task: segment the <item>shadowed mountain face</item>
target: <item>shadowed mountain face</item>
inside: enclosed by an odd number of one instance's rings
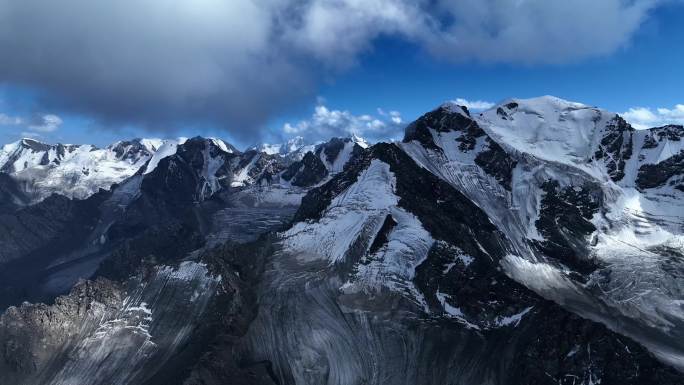
[[[684,190],[684,170],[677,162],[684,152],[684,128],[673,126],[636,131],[616,114],[551,97],[524,100],[512,99],[478,115],[454,104],[443,105],[409,125],[403,142],[367,145],[357,139],[336,139],[315,146],[269,145],[243,152],[215,139],[194,138],[180,143],[163,143],[148,152],[139,168],[117,184],[76,201],[56,194],[37,202],[25,197],[14,171],[0,178],[1,207],[0,296],[4,313],[0,317],[0,384],[587,384],[681,384],[684,380],[684,315],[680,304],[684,289]],[[121,159],[142,159],[145,140],[111,147],[112,154]]]

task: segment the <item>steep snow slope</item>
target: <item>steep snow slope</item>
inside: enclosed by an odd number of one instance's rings
[[[183,144],[188,138],[180,138],[177,140],[167,140],[158,147],[149,160],[149,161],[145,166],[144,174],[147,174],[153,171],[158,166],[160,160],[167,157],[175,154],[178,146]]]
[[[325,258],[330,265],[343,262],[347,253],[359,239],[367,234],[378,234],[387,221],[392,222],[392,232],[388,235],[387,244],[368,255],[368,263],[362,264],[357,272],[344,288],[344,292],[357,292],[369,290],[380,290],[382,286],[392,287],[396,284],[415,292],[410,285],[406,287],[415,274],[415,269],[426,256],[429,249],[434,241],[416,218],[398,206],[398,198],[395,194],[395,181],[388,165],[378,160],[373,160],[368,168],[360,173],[357,182],[341,194],[334,198],[324,216],[316,223],[300,222],[283,234],[283,245],[288,252],[303,258]],[[413,299],[419,303],[424,301],[419,297]]]
[[[403,148],[415,161],[461,191],[480,206],[513,244],[503,264],[510,275],[547,298],[555,300],[588,317],[599,320],[636,338],[668,362],[680,365],[684,357],[684,346],[679,342],[684,332],[684,313],[677,301],[684,295],[684,261],[681,257],[684,216],[683,193],[678,188],[683,172],[679,139],[684,131],[681,126],[635,131],[617,115],[595,108],[550,97],[532,99],[513,99],[475,116],[456,106],[444,106],[428,114],[409,127]]]
[[[543,160],[557,162],[579,167],[588,164],[601,137],[603,129],[615,114],[581,104],[567,101],[549,96],[532,99],[510,99],[478,116],[477,121],[497,142],[505,144],[520,152],[532,155]]]

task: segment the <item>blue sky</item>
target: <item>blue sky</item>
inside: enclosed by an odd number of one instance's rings
[[[157,32],[142,28],[137,33],[150,35],[150,46],[140,47],[145,56],[159,54],[129,79],[124,71],[114,80],[101,78],[109,70],[93,67],[103,55],[132,56],[112,69],[137,64],[136,52],[104,39],[92,42],[105,47],[92,58],[83,46],[66,45],[62,48],[70,61],[60,62],[60,51],[51,52],[61,37],[51,40],[47,49],[43,34],[27,38],[26,46],[36,48],[33,56],[12,55],[12,48],[0,37],[0,50],[9,53],[0,59],[0,142],[9,142],[28,135],[50,142],[91,143],[102,145],[130,137],[219,136],[242,147],[261,140],[275,141],[298,134],[315,139],[354,132],[377,139],[399,135],[402,126],[444,101],[462,98],[471,101],[497,102],[509,97],[530,97],[549,94],[623,113],[638,126],[684,122],[684,87],[684,3],[677,1],[643,1],[645,8],[627,14],[618,1],[616,8],[568,15],[587,21],[582,30],[550,30],[541,23],[528,45],[529,35],[464,43],[468,35],[446,30],[452,25],[444,25],[437,35],[411,27],[414,19],[438,15],[424,9],[413,9],[398,0],[378,0],[379,8],[357,9],[355,3],[326,13],[313,11],[328,5],[311,0],[312,11],[301,17],[311,24],[304,35],[300,27],[292,41],[274,43],[255,31],[254,44],[245,47],[229,39],[216,39],[224,29],[201,31],[187,39],[186,54],[168,59],[176,61],[205,54],[195,46],[229,47],[230,60],[192,61],[178,73],[193,72],[195,76],[176,82],[178,74],[163,62],[177,50],[153,39]],[[488,24],[511,26],[518,22],[458,0],[462,5],[453,11],[454,24],[469,24],[460,13],[480,14]],[[251,54],[254,47],[285,52],[284,59],[270,57],[259,61],[259,73],[246,72],[240,62],[245,48]],[[344,17],[344,12],[360,12],[369,19],[368,24],[341,26],[325,24],[329,15]],[[66,39],[84,30],[69,31],[71,23],[54,27]],[[236,70],[237,81],[219,67],[220,76],[209,77],[219,64]],[[36,56],[59,57],[53,67],[35,62]],[[202,95],[209,81],[224,84],[218,91]],[[562,17],[567,10],[547,9],[547,17]],[[119,32],[122,46],[137,37]],[[0,30],[10,40],[22,30]],[[591,20],[596,12],[613,13],[604,19]],[[634,27],[615,33],[629,18]],[[264,10],[239,10],[253,13],[256,21]],[[401,17],[386,16],[395,6]],[[160,81],[145,83],[156,71]],[[566,36],[546,41],[543,34]],[[215,8],[218,0],[202,0]],[[187,91],[182,97],[160,100]],[[11,5],[19,0],[0,0]],[[236,10],[219,8],[234,15]],[[111,31],[103,31],[103,36],[112,36]],[[577,33],[577,41],[567,37]],[[600,49],[586,48],[595,43]],[[533,44],[540,49],[526,49]],[[256,64],[245,62],[245,68]]]

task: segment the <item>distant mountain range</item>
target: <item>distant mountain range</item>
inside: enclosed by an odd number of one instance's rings
[[[564,384],[683,384],[684,373],[684,127],[675,125],[636,131],[616,113],[547,96],[533,99],[509,99],[479,114],[449,102],[411,122],[401,142],[372,144],[355,136],[308,144],[302,137],[277,145],[263,144],[241,151],[222,140],[198,137],[178,140],[134,139],[99,149],[89,145],[50,145],[27,139],[3,146],[0,156],[0,384]]]
[[[107,190],[138,172],[150,173],[157,165],[160,159],[175,154],[178,146],[183,144],[187,139],[166,140],[137,138],[129,141],[116,142],[102,149],[92,145],[48,144],[33,139],[25,138],[0,148],[0,172],[14,180],[16,187],[6,189],[19,194],[9,196],[8,201],[19,206],[38,202],[53,194],[63,195],[70,198],[85,199],[101,189]],[[262,153],[269,156],[278,155],[284,158],[282,162],[285,166],[302,159],[307,152],[315,152],[326,143],[309,144],[300,136],[281,144],[262,144],[248,149],[245,154]],[[225,153],[234,154],[241,152],[221,139],[209,138],[212,144]],[[343,141],[357,143],[365,148],[369,145],[362,139],[354,136]]]

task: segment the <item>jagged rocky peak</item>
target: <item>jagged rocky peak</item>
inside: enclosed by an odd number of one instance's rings
[[[358,154],[369,146],[368,142],[364,139],[354,134],[347,137],[334,137],[325,142],[320,142],[312,149],[305,154],[307,157],[309,152],[314,156],[318,158],[318,162],[326,169],[329,174],[335,174],[341,172],[349,160],[354,156]],[[308,160],[308,166],[313,166],[313,157]]]
[[[348,138],[350,141],[358,145],[363,148],[367,148],[371,146],[370,145],[368,141],[364,138],[356,134],[351,134]]]
[[[175,152],[159,160],[155,169],[147,173],[142,183],[142,189],[155,194],[170,194],[177,202],[194,202],[203,201],[226,186],[232,178],[232,171],[231,167],[241,155],[235,147],[221,140],[197,136],[186,140],[175,147]]]
[[[269,154],[252,148],[247,150],[234,160],[233,168],[234,177],[231,183],[231,187],[243,187],[256,184],[259,185],[269,185],[277,180],[277,175],[285,168],[289,158],[281,156],[280,154]]]
[[[268,184],[278,180],[277,175],[288,185],[305,188],[313,186],[322,182],[331,175],[341,172],[350,159],[368,146],[368,142],[355,134],[348,137],[336,137],[324,142],[309,144],[301,137],[296,137],[284,144],[255,146],[245,152],[238,165],[238,169],[243,171],[238,173],[233,185],[237,187],[247,185],[249,181],[261,184]]]
[[[280,143],[263,143],[250,147],[247,152],[252,151],[273,157],[281,158],[282,162],[287,165],[302,160],[306,153],[311,152],[315,152],[317,147],[318,143],[308,140],[301,136],[296,136]]]
[[[659,141],[667,140],[672,141],[681,141],[684,137],[684,126],[680,125],[667,125],[665,126],[652,128],[649,130],[654,140]]]
[[[365,140],[355,135],[347,137],[335,137],[326,142],[318,144],[315,149],[315,153],[320,159],[331,174],[335,174],[342,171],[348,160],[369,146]]]
[[[45,151],[49,150],[52,146],[48,144],[39,141],[31,138],[23,138],[18,142],[21,147],[35,151]]]
[[[475,118],[488,135],[515,156],[522,154],[541,160],[572,166],[597,176],[603,173],[599,168],[605,169],[612,180],[617,182],[625,178],[626,168],[633,151],[635,130],[621,117],[615,113],[580,103],[573,102],[550,96],[527,99],[508,99],[488,110],[478,114]]]
[[[673,194],[678,195],[684,192],[684,127],[680,125],[669,125],[666,126],[637,131],[634,139],[637,144],[641,143],[641,147],[638,151],[635,161],[638,168],[635,183],[640,190],[656,189],[665,194]]]
[[[115,154],[116,158],[134,163],[135,163],[144,157],[150,157],[163,145],[163,141],[158,139],[150,139],[134,138],[136,139],[115,142],[106,148],[110,150]]]
[[[462,145],[460,149],[473,149],[476,138],[484,135],[484,133],[465,106],[461,106],[450,102],[443,104],[436,109],[422,116],[408,126],[405,131],[404,142],[418,141],[427,148],[437,149],[432,132],[437,133],[462,132],[463,134],[460,139]]]
[[[10,176],[20,188],[28,203],[36,203],[54,193],[71,198],[84,199],[101,189],[108,189],[114,184],[119,183],[138,172],[152,157],[163,141],[146,139],[136,139],[129,141],[118,142],[104,148],[99,148],[93,145],[83,145],[47,144],[28,139],[23,139],[17,142],[4,146],[0,152],[0,171]]]
[[[278,155],[285,156],[292,153],[298,152],[307,146],[312,147],[313,145],[308,143],[302,136],[297,136],[290,139],[283,143],[262,143],[253,147],[249,150],[254,150],[265,153],[269,155]]]
[[[206,151],[212,158],[220,154],[240,154],[239,150],[229,143],[221,139],[210,137],[206,138],[198,136],[193,138],[164,139],[166,140],[157,139],[139,138],[116,142],[106,148],[114,154],[115,158],[137,164],[142,161],[151,160],[145,167],[145,173],[151,172],[162,158],[179,153],[189,156],[189,154],[195,154]]]
[[[52,145],[29,138],[24,138],[20,140],[6,145],[0,149],[0,171],[7,173],[14,173],[22,171],[28,168],[39,166],[46,166],[52,163],[58,164],[69,154],[81,147],[77,145],[68,145],[60,144]]]
[[[18,150],[29,150],[33,152],[44,152],[52,150],[56,150],[57,154],[61,154],[63,156],[65,151],[70,152],[79,147],[81,145],[65,144],[59,143],[55,144],[51,144],[39,141],[35,139],[31,138],[23,138],[18,141],[5,146],[5,148],[10,148]]]
[[[208,151],[212,155],[217,155],[221,153],[232,154],[238,154],[241,152],[230,144],[220,139],[212,138],[205,138],[200,136],[196,136],[187,140],[178,147],[178,153],[189,152],[197,152]]]
[[[307,152],[302,159],[303,160],[291,164],[282,175],[283,179],[290,182],[293,186],[302,187],[309,187],[318,184],[328,176],[328,170],[320,157],[311,152]]]
[[[262,153],[282,157],[284,162],[288,165],[294,162],[301,161],[308,152],[312,152],[318,156],[322,156],[322,160],[332,172],[339,172],[341,167],[335,167],[335,162],[339,155],[354,149],[355,145],[361,148],[367,148],[369,145],[365,139],[355,134],[345,137],[337,137],[330,139],[326,142],[320,141],[316,142],[308,140],[300,136],[292,138],[283,143],[275,144],[262,144],[254,146],[249,149]]]

